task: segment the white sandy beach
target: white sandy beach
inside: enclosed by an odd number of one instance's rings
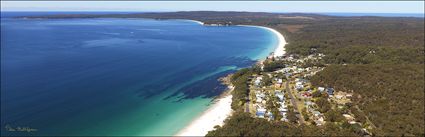
[[[200,21],[194,20],[185,20],[188,21],[192,22],[202,25],[204,25],[204,23]]]
[[[224,123],[223,121],[229,116],[231,115],[232,109],[231,110],[232,95],[229,94],[219,99],[213,104],[211,104],[211,107],[206,110],[201,116],[197,118],[191,123],[186,127],[174,136],[204,136],[210,131],[214,129],[214,126],[218,125],[222,126]]]
[[[274,57],[282,56],[286,53],[285,48],[285,46],[287,43],[285,39],[282,34],[277,31],[273,29],[269,28],[266,27],[266,28],[274,33],[278,38],[278,45],[274,52]]]
[[[252,27],[256,27],[266,29],[274,33],[278,38],[278,45],[274,52],[274,57],[277,57],[282,56],[286,53],[285,48],[285,46],[287,43],[285,39],[282,34],[277,31],[274,29],[266,27],[261,26],[247,25],[236,25],[239,26]],[[204,23],[200,21],[194,20],[187,20],[189,21],[197,23],[201,25],[204,25]]]
[[[233,95],[229,94],[217,100],[216,101],[215,103],[211,104],[210,108],[209,108],[182,130],[178,132],[175,136],[204,136],[210,131],[214,129],[214,126],[218,125],[222,126],[224,124],[224,120],[229,116],[230,116],[232,112],[231,105],[232,100],[232,96]],[[265,29],[266,29],[274,33],[278,38],[278,45],[274,52],[275,57],[284,55],[285,53],[285,47],[283,47],[287,44],[282,34],[275,30],[270,28],[259,26],[244,25],[240,25],[238,26],[257,27]],[[193,21],[202,25],[205,24],[199,21]],[[233,89],[233,86],[228,88]]]
[[[278,45],[275,50],[274,53],[274,57],[282,56],[286,53],[285,48],[285,46],[287,43],[285,39],[282,34],[277,31],[274,29],[266,27],[261,26],[245,25],[238,25],[238,26],[255,27],[266,29],[274,33],[278,38]]]

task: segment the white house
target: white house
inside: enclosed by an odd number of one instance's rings
[[[278,79],[277,82],[278,84],[282,84],[283,82],[283,80],[282,79]]]
[[[318,91],[322,92],[326,89],[324,87],[318,87]]]
[[[302,83],[303,82],[296,82],[295,87],[297,90],[302,90],[304,87]]]
[[[284,94],[281,92],[275,92],[275,94],[279,99],[279,101],[283,101],[284,99]]]

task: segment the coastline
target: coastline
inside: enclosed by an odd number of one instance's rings
[[[209,108],[205,111],[188,125],[181,130],[175,135],[173,136],[205,136],[209,131],[213,130],[216,125],[222,126],[224,124],[224,120],[231,115],[233,111],[231,108],[232,96],[230,93],[234,88],[229,81],[231,74],[223,78],[220,78],[223,84],[228,85],[228,86],[227,90],[213,100]]]
[[[273,56],[276,57],[282,56],[286,53],[285,48],[285,46],[287,43],[285,39],[282,34],[274,29],[267,27],[262,26],[246,25],[235,25],[237,26],[254,27],[265,29],[269,31],[270,31],[275,34],[278,40],[278,44],[276,48],[273,53]]]
[[[195,20],[185,19],[173,19],[176,20],[181,20],[185,21],[192,22],[196,23],[200,25],[205,25],[204,22],[199,21]]]
[[[224,124],[224,120],[232,114],[233,110],[231,109],[232,97],[231,93],[234,87],[227,79],[231,76],[226,76],[223,81],[223,85],[224,84],[228,86],[228,90],[218,97],[214,99],[209,108],[196,118],[189,124],[173,136],[205,136],[209,131],[213,130],[216,125],[222,126]],[[273,53],[273,57],[283,56],[286,52],[284,47],[287,43],[284,38],[282,34],[275,30],[271,28],[261,26],[245,25],[237,25],[235,26],[255,27],[265,29],[272,32],[276,36],[278,40],[278,44]],[[187,20],[201,25],[205,25],[204,23],[199,21],[193,20]]]
[[[177,133],[175,136],[205,136],[209,131],[213,130],[216,125],[222,126],[224,124],[224,120],[229,116],[232,114],[226,112],[232,112],[231,106],[230,105],[232,101],[232,95],[227,95],[222,98],[218,99],[214,104],[211,104],[211,107],[201,114],[201,116],[197,118],[193,121],[187,126]]]

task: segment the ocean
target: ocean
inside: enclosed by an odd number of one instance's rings
[[[148,135],[173,135],[180,130],[207,109],[214,97],[220,95],[226,88],[217,79],[242,68],[252,65],[256,60],[264,58],[277,47],[277,37],[271,32],[261,28],[237,26],[226,27],[204,26],[188,20],[115,19],[110,18],[94,19],[27,19],[1,18],[1,135],[96,135],[100,136],[109,135],[125,136]],[[29,132],[17,131],[18,127],[33,131]]]

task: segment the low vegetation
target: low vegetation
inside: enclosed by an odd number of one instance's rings
[[[423,135],[424,133],[424,93],[424,64],[410,64],[406,65],[396,64],[374,64],[372,65],[336,65],[330,66],[317,74],[312,79],[312,83],[316,85],[327,85],[335,87],[337,90],[348,91],[352,91],[354,99],[353,105],[357,105],[363,112],[353,109],[360,121],[365,121],[365,115],[376,127],[372,132],[380,136],[389,136],[394,135],[398,136],[407,135]]]

